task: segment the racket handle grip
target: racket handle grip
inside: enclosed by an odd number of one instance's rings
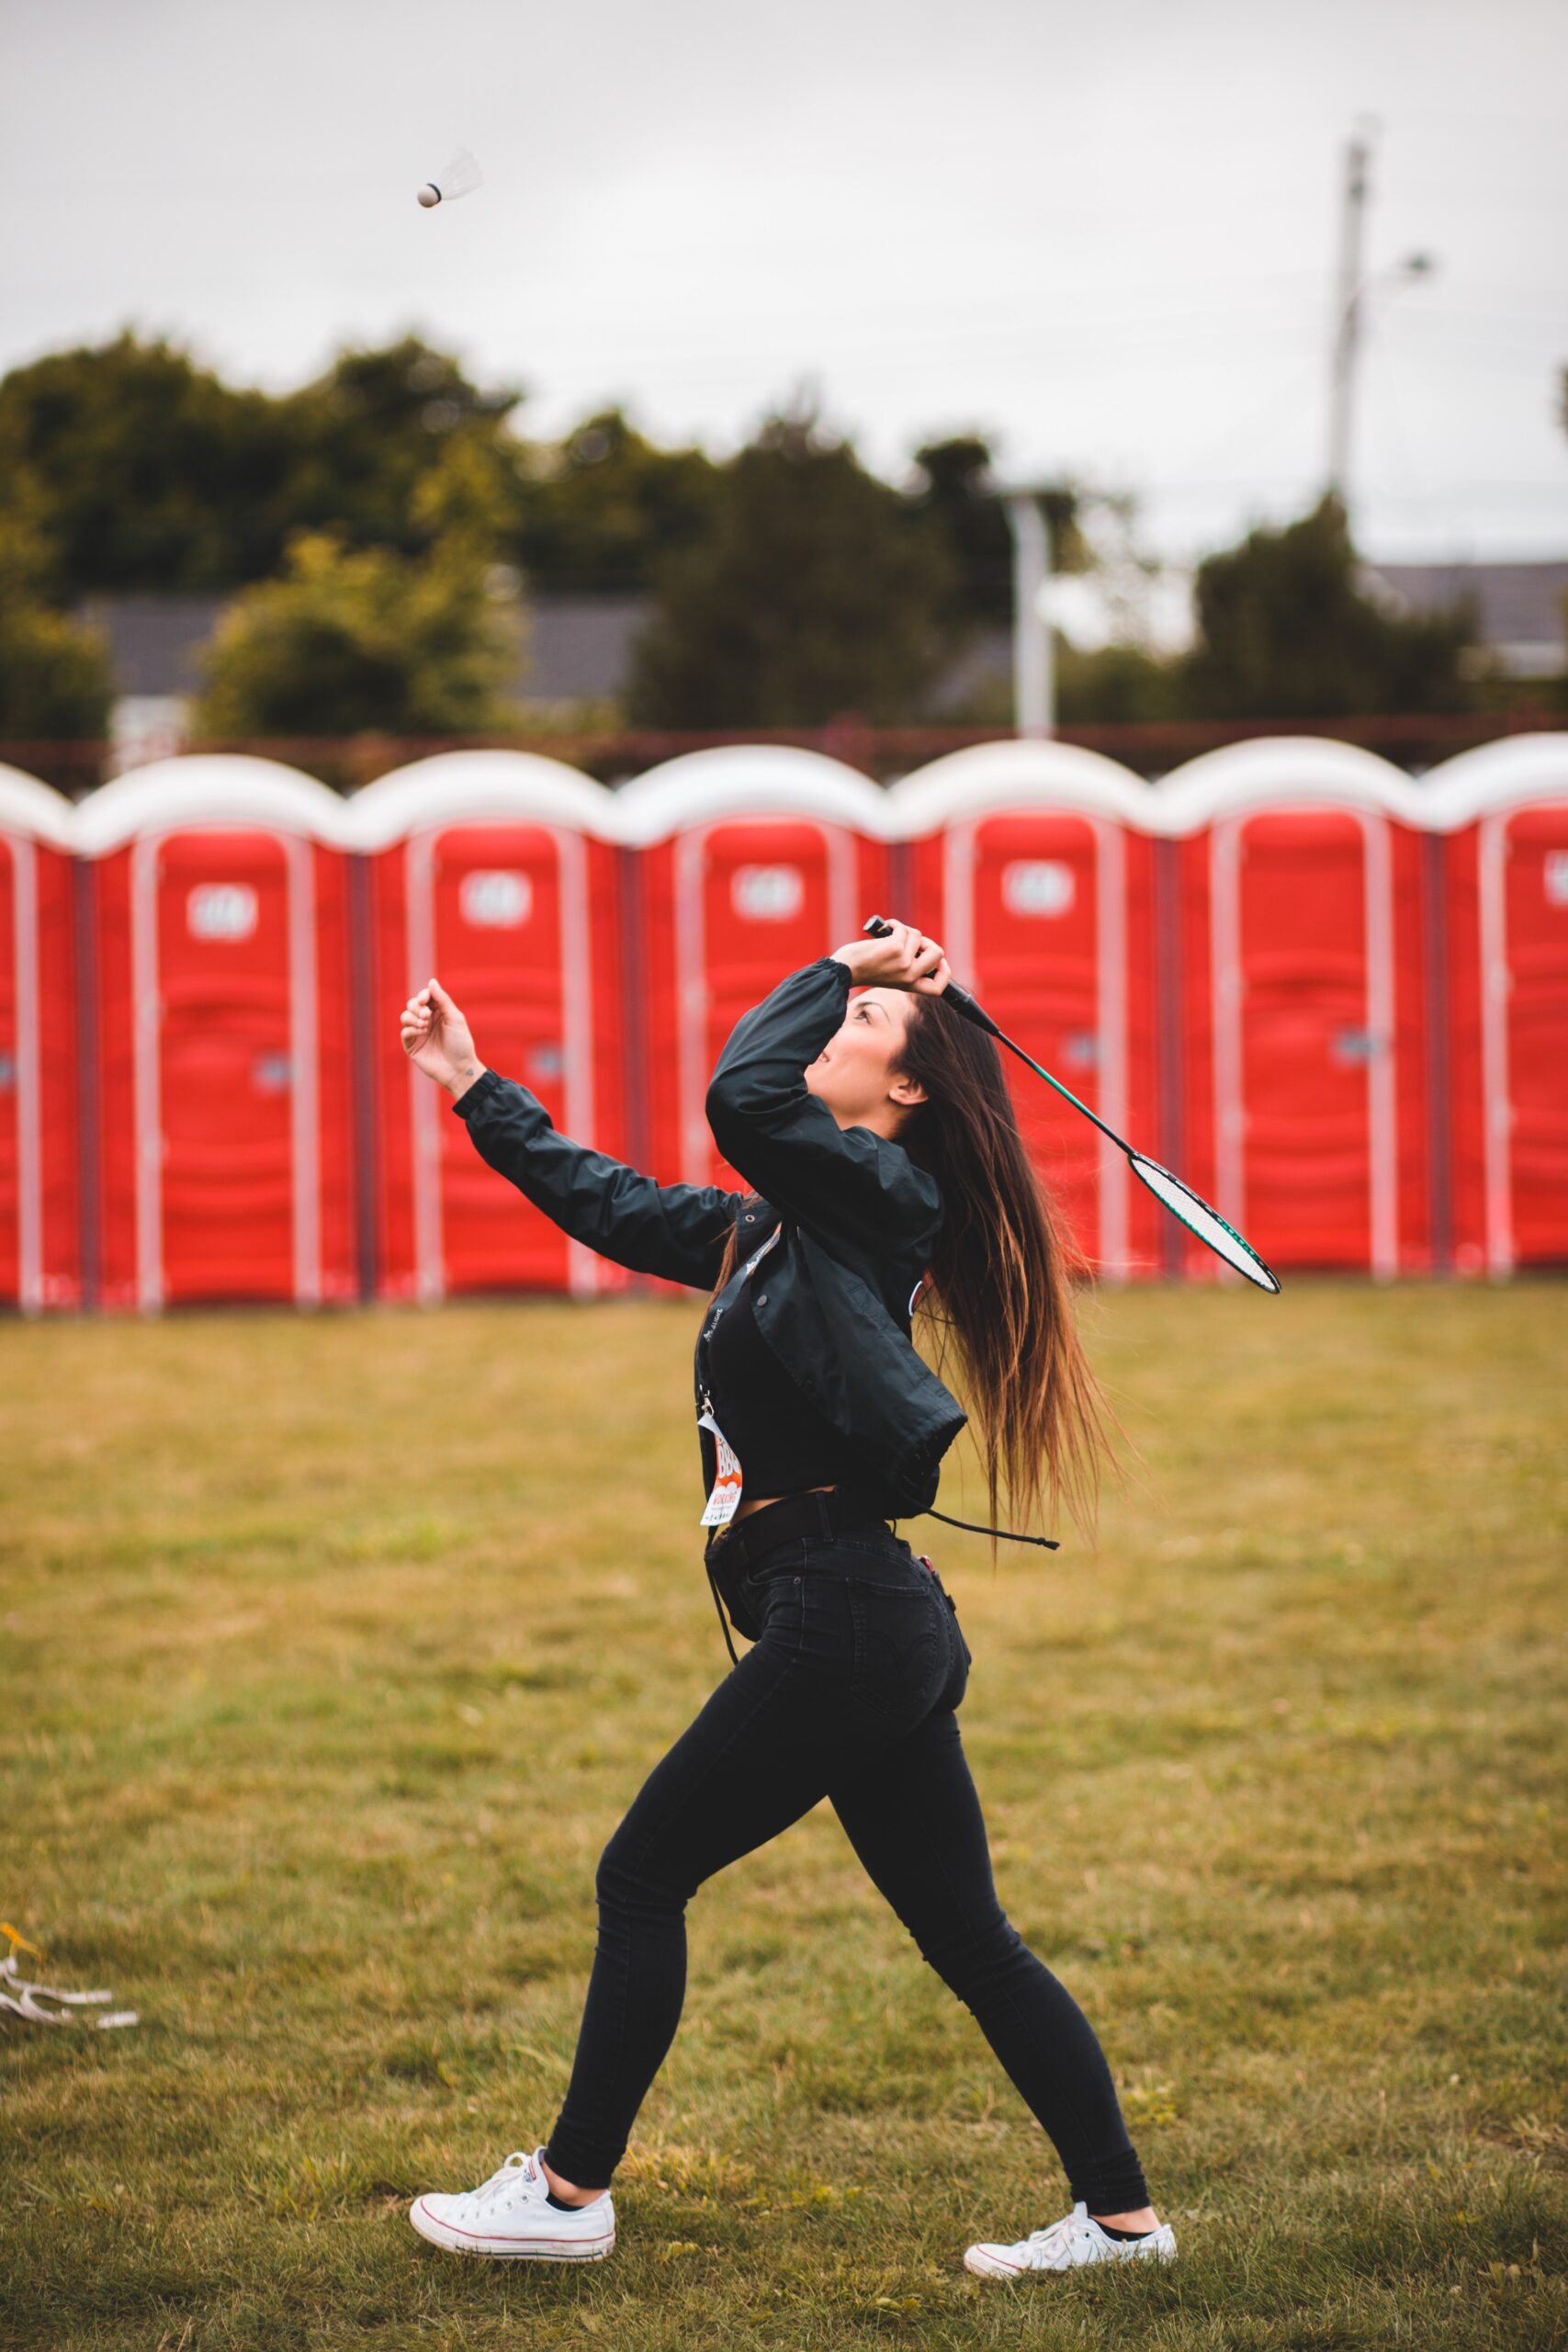
[[[994,1035],[1001,1035],[998,1025],[966,989],[951,978],[941,995],[942,1001],[984,1030]],[[893,926],[881,916],[872,915],[863,924],[863,934],[877,937],[889,935]]]

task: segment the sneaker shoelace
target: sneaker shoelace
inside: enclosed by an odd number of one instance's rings
[[[1086,2213],[1075,2209],[1074,2212],[1048,2225],[1030,2233],[1025,2243],[1054,2254],[1069,2250],[1076,2239],[1091,2237],[1092,2228]]]
[[[477,2205],[483,2205],[517,2183],[519,2173],[534,2179],[534,2160],[531,2152],[519,2150],[510,2153],[500,2167],[472,2193]]]

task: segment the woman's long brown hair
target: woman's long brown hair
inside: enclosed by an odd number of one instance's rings
[[[936,1371],[943,1378],[954,1341],[961,1359],[963,1396],[976,1428],[993,1523],[1003,1487],[1015,1532],[1032,1532],[1043,1511],[1048,1526],[1064,1502],[1083,1532],[1093,1534],[1102,1468],[1112,1462],[1109,1428],[1118,1425],[1084,1351],[1077,1328],[1072,1285],[1089,1272],[1025,1146],[993,1037],[942,1003],[941,994],[912,989],[904,1042],[891,1067],[919,1082],[928,1097],[907,1115],[897,1140],[938,1182],[946,1209],[916,1312],[936,1336]]]
[[[935,1334],[935,1371],[961,1391],[979,1442],[993,1525],[1004,1487],[1016,1532],[1032,1532],[1042,1513],[1051,1521],[1064,1502],[1085,1534],[1094,1532],[1101,1469],[1112,1461],[1108,1430],[1118,1425],[1084,1352],[1076,1325],[1072,1285],[1090,1270],[1070,1238],[1021,1135],[998,1049],[990,1035],[942,1003],[940,994],[911,989],[905,1038],[889,1069],[918,1080],[928,1097],[906,1116],[897,1140],[939,1183],[945,1212],[917,1307],[919,1325]],[[731,1227],[712,1295],[724,1289],[739,1261],[738,1228]],[[957,1379],[947,1369],[955,1342],[961,1363]]]

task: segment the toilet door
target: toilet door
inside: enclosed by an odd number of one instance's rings
[[[1516,1265],[1568,1261],[1568,800],[1490,816],[1480,824],[1478,874],[1487,1259],[1492,1272],[1506,1273]]]
[[[414,835],[404,851],[410,992],[435,974],[468,1016],[489,1065],[518,1080],[538,1096],[560,1134],[593,1145],[593,1006],[587,893],[587,844],[571,830],[541,823],[463,823]],[[414,1173],[416,1295],[428,1300],[464,1291],[535,1287],[592,1292],[599,1286],[601,1261],[490,1170],[441,1091],[411,1065],[409,1078]]]
[[[309,842],[257,830],[209,828],[139,840],[133,851],[131,895],[138,1288],[144,1307],[187,1299],[237,1297],[317,1300],[320,1280],[313,867]]]
[[[1352,809],[1305,808],[1241,816],[1215,826],[1210,852],[1216,1204],[1271,1264],[1367,1269],[1389,1278],[1398,1272],[1398,1181],[1395,1107],[1393,929],[1389,831],[1382,818]]]
[[[30,841],[0,835],[0,1299],[26,1306],[35,1304],[38,1266],[39,1171],[37,1166],[35,1066],[25,1101],[23,1067],[28,1041],[34,976],[29,973],[26,943],[35,890],[36,863]]]
[[[682,1173],[685,1182],[740,1188],[745,1181],[719,1159],[704,1107],[708,1080],[735,1023],[789,972],[829,954],[859,933],[854,837],[840,825],[808,819],[727,820],[688,829],[674,842],[672,869]]]
[[[952,825],[943,848],[944,943],[951,967],[1007,1033],[1123,1136],[1128,1131],[1125,845],[1121,828],[1104,818],[1077,811],[1020,811]],[[1124,1156],[1005,1050],[1001,1062],[1022,1132],[1082,1250],[1109,1277],[1122,1275],[1129,1262],[1128,1171]]]

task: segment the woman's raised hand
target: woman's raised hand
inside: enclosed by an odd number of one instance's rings
[[[900,987],[924,993],[941,993],[953,978],[942,948],[915,927],[894,921],[887,935],[860,937],[831,952],[834,958],[849,966],[854,984]]]
[[[480,1072],[468,1023],[444,988],[434,978],[410,999],[400,1017],[403,1050],[415,1066],[455,1095],[464,1091]]]

